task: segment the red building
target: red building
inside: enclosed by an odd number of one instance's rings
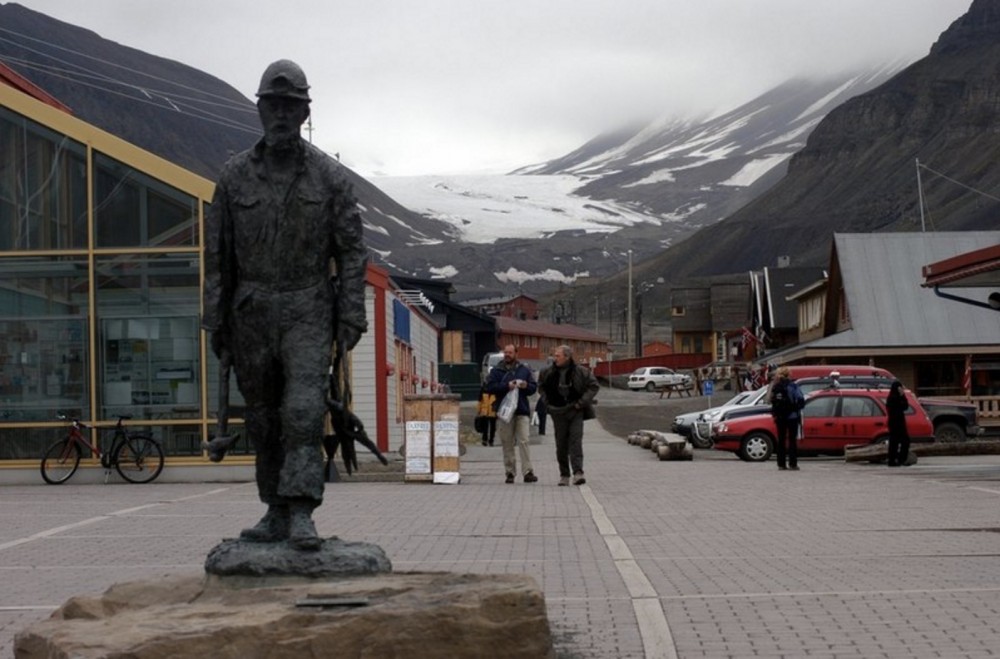
[[[497,330],[497,349],[512,343],[518,348],[518,355],[523,360],[546,360],[556,346],[566,344],[573,350],[575,360],[589,365],[608,358],[608,339],[591,331],[567,324],[557,324],[536,320],[521,320],[502,316],[496,318]]]

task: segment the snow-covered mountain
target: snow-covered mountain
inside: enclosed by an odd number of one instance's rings
[[[446,276],[481,291],[499,291],[513,281],[537,292],[582,277],[600,277],[623,270],[630,248],[636,261],[652,257],[702,227],[717,222],[762,193],[784,175],[788,159],[805,145],[808,135],[828,112],[848,99],[877,87],[904,67],[901,63],[821,80],[796,79],[785,83],[733,110],[703,119],[660,119],[645,126],[622,129],[601,135],[566,155],[546,163],[527,166],[505,176],[391,177],[372,179],[373,183],[410,210],[453,225],[461,243],[407,244],[405,249],[379,253],[387,265],[417,276]]]

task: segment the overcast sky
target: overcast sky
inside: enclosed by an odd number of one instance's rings
[[[635,115],[690,115],[730,109],[795,75],[828,73],[895,59],[923,57],[941,32],[968,10],[972,0],[287,0],[19,0],[22,5],[94,31],[108,39],[199,68],[226,81],[252,99],[264,67],[274,59],[289,58],[303,66],[312,85],[314,141],[365,175],[397,175],[504,171],[560,156]]]

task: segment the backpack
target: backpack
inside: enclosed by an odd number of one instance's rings
[[[796,402],[792,400],[789,390],[785,382],[777,382],[772,386],[771,397],[771,411],[774,416],[783,417],[787,417],[798,409]]]

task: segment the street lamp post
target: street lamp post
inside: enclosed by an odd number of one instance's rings
[[[625,336],[626,346],[632,347],[632,321],[633,315],[632,286],[632,256],[633,252],[630,248],[628,251],[628,281],[627,302],[628,306],[627,311],[627,318]],[[634,353],[631,349],[626,351]]]

